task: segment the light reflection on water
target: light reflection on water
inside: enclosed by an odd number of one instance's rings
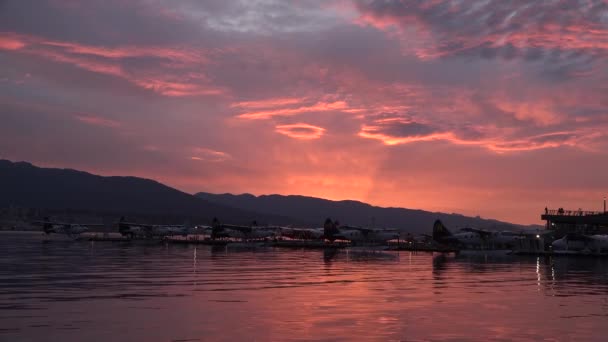
[[[608,260],[589,258],[550,258],[473,255],[448,256],[423,253],[344,251],[329,250],[241,249],[220,247],[98,242],[41,242],[40,236],[23,233],[1,233],[0,241],[0,341],[35,341],[42,340],[77,341],[278,340],[552,340],[602,340],[608,331]]]

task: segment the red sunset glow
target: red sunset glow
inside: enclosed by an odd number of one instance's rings
[[[278,193],[364,201],[371,204],[476,215],[518,223],[540,223],[540,212],[547,206],[597,210],[608,187],[608,3],[600,1],[484,2],[439,0],[435,1],[313,0],[305,3],[266,1],[216,1],[212,6],[196,1],[90,1],[47,0],[2,2],[0,10],[0,158],[28,161],[43,166],[68,167],[105,175],[131,175],[155,179],[187,192]]]

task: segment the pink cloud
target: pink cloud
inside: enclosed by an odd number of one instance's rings
[[[199,71],[195,73],[188,69],[200,69],[206,64],[207,60],[202,52],[189,50],[160,47],[139,46],[121,47],[103,47],[79,44],[68,42],[48,41],[38,37],[20,35],[11,33],[2,33],[0,37],[0,49],[11,50],[36,56],[56,62],[69,64],[81,69],[124,79],[139,87],[150,90],[162,95],[172,97],[195,96],[214,96],[224,94],[227,90],[222,87],[212,85],[207,77]],[[167,65],[162,62],[160,67],[152,69],[133,67],[126,69],[122,64],[120,60],[134,57],[151,57],[171,60],[170,70],[162,70]]]
[[[117,128],[123,125],[118,121],[113,120],[94,115],[84,114],[77,114],[74,118],[79,121],[86,124],[96,126],[112,128]]]
[[[193,154],[195,154],[189,158],[195,161],[218,162],[223,162],[232,159],[231,155],[225,152],[213,150],[206,148],[198,147],[193,149]]]
[[[336,101],[332,102],[320,102],[310,105],[291,108],[285,108],[243,113],[237,116],[240,118],[256,120],[261,119],[268,119],[277,116],[291,116],[306,113],[314,112],[335,111],[348,110],[349,108],[348,104],[344,101]]]
[[[203,95],[220,95],[224,93],[225,89],[217,87],[195,84],[197,83],[189,83],[179,82],[156,78],[140,79],[135,78],[131,81],[141,87],[166,96],[177,97]]]
[[[295,139],[305,140],[318,139],[324,134],[325,130],[324,128],[308,124],[302,123],[298,123],[292,124],[277,125],[274,130],[279,133]]]
[[[53,51],[41,50],[34,52],[34,54],[56,62],[66,63],[82,69],[97,73],[109,75],[127,79],[129,76],[122,68],[120,65],[114,63],[98,61],[75,56],[71,56]]]
[[[519,132],[514,136],[495,128],[487,127],[481,127],[480,129],[490,129],[491,134],[483,135],[479,137],[464,137],[457,131],[451,131],[435,127],[427,129],[422,125],[422,129],[407,129],[414,124],[421,125],[414,122],[398,119],[380,119],[371,124],[364,124],[358,134],[362,138],[379,140],[384,144],[390,146],[420,142],[443,141],[456,145],[465,145],[481,147],[496,153],[521,152],[560,147],[564,146],[586,148],[588,141],[601,136],[601,132],[590,130],[579,130],[554,132],[532,135],[523,135]]]
[[[66,42],[52,41],[41,41],[40,44],[62,48],[67,53],[95,56],[113,59],[121,59],[131,57],[155,57],[163,59],[167,59],[184,63],[201,63],[207,61],[205,54],[198,51],[184,48],[179,49],[174,48],[139,46],[131,46],[103,47]]]
[[[306,100],[303,98],[277,98],[275,99],[270,99],[254,101],[245,101],[233,103],[230,106],[233,108],[258,109],[261,108],[275,107],[299,104]]]
[[[0,34],[0,50],[18,50],[24,48],[27,44],[26,42],[13,35],[4,35]]]

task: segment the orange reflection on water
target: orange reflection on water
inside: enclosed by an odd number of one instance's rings
[[[0,276],[7,280],[0,295],[3,329],[0,338],[47,339],[70,341],[105,339],[158,341],[185,340],[472,340],[500,339],[505,340],[599,340],[608,330],[604,322],[608,314],[608,280],[605,276],[606,261],[601,259],[554,259],[483,255],[472,256],[437,255],[403,252],[373,252],[361,250],[298,250],[196,246],[96,244],[46,244],[0,240],[0,247],[10,252],[0,259]]]

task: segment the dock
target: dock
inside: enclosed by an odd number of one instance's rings
[[[560,235],[568,233],[579,232],[585,234],[608,234],[608,212],[604,211],[585,211],[580,209],[578,210],[565,210],[562,208],[554,210],[545,209],[545,213],[541,215],[541,219],[545,221],[547,230],[553,231]]]
[[[591,253],[576,251],[513,251],[512,255],[527,256],[532,256],[555,257],[573,257],[571,256],[580,257],[607,257],[608,253]]]
[[[441,253],[456,253],[460,252],[460,249],[443,247],[433,246],[429,246],[425,247],[421,246],[416,247],[408,246],[389,246],[388,250],[395,251],[407,251],[418,252]]]
[[[131,241],[131,240],[125,237],[112,237],[96,236],[92,236],[87,238],[86,239],[86,240],[91,241],[110,242],[122,242]]]
[[[334,249],[345,248],[350,246],[350,244],[346,242],[340,242],[326,243],[325,241],[303,240],[277,240],[279,241],[274,241],[270,244],[274,247],[288,248],[303,249]]]

